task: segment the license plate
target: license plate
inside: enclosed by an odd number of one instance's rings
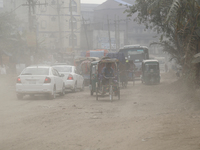
[[[36,84],[36,81],[30,81],[29,84]]]

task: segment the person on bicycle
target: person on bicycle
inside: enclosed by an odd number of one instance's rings
[[[102,73],[104,77],[114,77],[114,72],[111,66],[113,65],[111,63],[107,63],[105,67],[102,69]],[[102,82],[104,84],[108,84],[109,83],[109,79],[104,78]]]

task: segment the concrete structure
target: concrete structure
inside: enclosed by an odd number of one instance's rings
[[[102,30],[93,30],[93,43],[92,41],[93,45],[93,49],[108,49],[108,50],[110,49],[110,45],[109,40],[108,31]],[[117,46],[116,44],[115,33],[116,32],[112,31],[110,32],[111,42],[111,50],[115,50]],[[124,32],[120,32],[120,40],[121,42],[120,41],[121,46],[120,44],[121,47],[124,46]]]
[[[135,19],[136,15],[135,13],[132,17],[127,18],[127,14],[123,12],[127,9],[127,5],[132,5],[134,4],[134,0],[108,0],[94,9],[94,29],[97,30],[108,30],[107,16],[109,18],[110,26],[110,31],[115,31],[117,35],[119,31],[123,31],[125,33],[124,36],[124,43],[125,45],[130,44],[138,44],[146,46],[149,46],[150,43],[157,40],[158,39],[152,38],[157,34],[150,30],[145,30],[145,27],[133,21]],[[120,44],[116,43],[117,44],[121,46],[123,44],[119,43]],[[118,50],[121,47],[117,46]]]
[[[38,41],[41,42],[41,46],[54,52],[58,51],[63,52],[72,52],[72,41],[71,22],[72,19],[73,23],[73,28],[74,36],[73,34],[74,40],[74,50],[76,50],[80,48],[80,37],[81,21],[81,17],[80,12],[81,14],[80,5],[80,0],[72,0],[72,17],[71,19],[70,10],[70,0],[45,0],[48,4],[47,6],[41,6],[37,7],[37,11],[36,15],[38,23]],[[39,2],[46,2],[44,0],[42,1]]]
[[[87,23],[89,22],[90,23],[94,22],[94,9],[100,4],[88,4],[82,3],[81,6],[81,14],[83,18],[84,18]]]

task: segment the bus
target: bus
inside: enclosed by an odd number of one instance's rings
[[[134,45],[127,45],[125,46],[119,50],[120,53],[124,53],[125,59],[131,61],[135,64],[136,68],[135,73],[134,73],[136,78],[141,78],[142,73],[141,69],[143,60],[145,60],[149,59],[149,51],[147,47],[146,46]]]

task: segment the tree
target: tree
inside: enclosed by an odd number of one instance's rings
[[[19,29],[21,28],[21,23],[16,17],[13,13],[1,13],[0,16],[0,55],[4,54],[2,53],[7,53],[11,55],[13,55],[13,57],[15,57],[21,53],[25,50],[26,44],[24,36]],[[0,58],[1,60],[1,55]]]
[[[127,12],[131,15],[134,13],[137,13],[137,18],[134,20],[140,23],[145,24],[146,28],[150,28],[160,34],[160,41],[151,44],[158,44],[162,46],[164,51],[168,52],[171,56],[171,58],[176,60],[188,73],[190,78],[192,76],[190,72],[195,72],[195,67],[191,62],[193,55],[199,52],[200,50],[197,49],[197,44],[200,39],[200,35],[197,33],[200,29],[200,0],[143,0],[136,0],[136,4],[128,8]]]

